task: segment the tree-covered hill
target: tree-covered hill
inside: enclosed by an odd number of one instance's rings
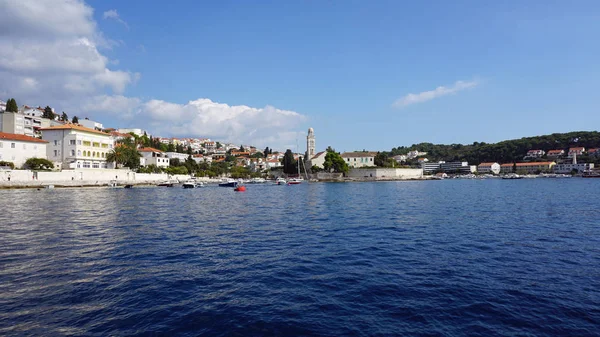
[[[577,132],[561,133],[510,140],[490,144],[482,142],[475,142],[469,145],[455,144],[448,145],[427,143],[415,144],[409,147],[403,147],[394,148],[389,152],[383,153],[389,157],[397,155],[406,154],[410,151],[416,150],[428,153],[426,157],[431,161],[445,160],[446,161],[467,161],[471,164],[478,164],[482,162],[497,162],[501,163],[520,162],[529,150],[536,149],[540,149],[546,151],[556,149],[563,149],[567,151],[569,147],[584,147],[587,149],[600,147],[600,132],[594,131],[575,131]],[[581,160],[597,161],[597,158],[588,158],[582,155]]]

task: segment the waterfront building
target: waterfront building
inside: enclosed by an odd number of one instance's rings
[[[483,162],[485,163],[480,163],[477,167],[477,172],[481,173],[494,174],[499,174],[501,169],[500,164],[495,162]]]
[[[591,148],[593,149],[588,149],[588,151],[587,152],[590,157],[600,157],[600,148]]]
[[[25,135],[0,132],[0,161],[6,161],[11,162],[18,168],[22,167],[28,158],[41,158],[46,159],[47,155],[46,151],[47,141]]]
[[[501,164],[501,173],[509,173],[513,172],[513,169],[516,168],[516,173],[526,173],[531,174],[543,172],[550,172],[556,164],[555,162],[530,162],[526,163],[517,163],[515,164],[511,163]]]
[[[560,149],[555,149],[557,150],[550,150],[547,152],[547,156],[550,158],[557,158],[565,155],[565,151]]]
[[[421,168],[422,168],[424,173],[432,173],[437,171],[440,170],[440,166],[442,162],[433,162],[421,161],[420,164]]]
[[[141,166],[145,166],[154,165],[158,167],[168,167],[170,163],[170,160],[163,151],[154,148],[148,147],[144,147],[146,148],[141,148],[137,151],[141,154],[140,163]]]
[[[327,151],[321,151],[316,154],[308,161],[307,168],[309,169],[314,166],[321,168],[324,168],[324,164],[326,155],[327,155]]]
[[[75,124],[65,124],[41,129],[43,139],[49,142],[47,149],[47,159],[55,163],[55,165],[64,169],[87,168],[113,168],[111,163],[106,163],[106,155],[113,149],[114,143],[113,137],[110,134],[99,131]]]
[[[568,158],[573,158],[574,156],[578,156],[582,155],[585,151],[585,148],[583,147],[572,147],[574,148],[570,148],[568,152]]]
[[[103,124],[92,120],[90,120],[88,118],[82,119],[81,119],[77,122],[81,125],[88,128],[93,129],[100,130],[98,131],[103,130]]]
[[[468,162],[442,162],[441,164],[440,162],[440,167],[441,171],[448,173],[471,173],[471,168]]]
[[[584,171],[588,171],[594,169],[595,165],[592,163],[558,163],[560,164],[556,164],[553,168],[553,172],[555,173],[562,174],[567,174],[571,173],[575,171],[578,173],[583,173]]]
[[[346,161],[347,165],[351,168],[367,167],[371,167],[375,166],[374,159],[377,153],[375,152],[346,152],[341,154],[341,157]]]

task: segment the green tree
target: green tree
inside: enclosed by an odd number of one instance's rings
[[[289,149],[288,148],[284,154],[283,161],[283,169],[284,173],[289,174],[296,174],[298,173],[297,162],[294,158],[294,156],[291,150]]]
[[[241,145],[239,151],[241,152],[245,152],[245,149],[243,145]]]
[[[54,120],[55,116],[55,114],[53,112],[51,107],[47,106],[46,106],[43,113],[42,117],[45,118],[49,119]]]
[[[328,151],[325,157],[325,161],[323,165],[326,171],[331,171],[341,173],[347,173],[349,169],[347,164],[343,158],[337,153],[333,151]]]
[[[174,167],[180,166],[182,165],[179,158],[171,158],[169,164],[169,166]]]
[[[60,119],[60,120],[64,122],[68,122],[69,118],[68,120],[68,115],[63,111],[61,116]]]
[[[14,169],[15,167],[14,163],[13,162],[5,161],[0,161],[0,167],[9,167],[10,169]]]
[[[18,112],[18,106],[16,100],[13,98],[11,98],[7,101],[6,106],[6,112]]]
[[[46,159],[40,158],[28,158],[23,167],[26,169],[35,170],[50,170],[54,168],[54,164],[50,161]]]
[[[220,142],[216,142],[216,148],[218,149],[222,148],[222,144]]]
[[[74,116],[72,119],[72,123],[74,124],[78,124],[79,122],[79,120],[77,116]]]
[[[191,146],[188,146],[186,150],[186,152],[188,155],[192,155],[193,154],[193,150],[192,150]]]
[[[268,147],[267,146],[263,152],[264,153],[264,157],[266,157],[270,154],[272,154],[272,149],[271,149]]]
[[[176,148],[174,144],[171,141],[167,146],[167,151],[165,152],[176,152]]]
[[[131,138],[128,137],[123,139],[107,154],[106,158],[107,162],[113,162],[119,165],[133,169],[140,167],[140,158],[141,156],[137,150],[137,146]]]

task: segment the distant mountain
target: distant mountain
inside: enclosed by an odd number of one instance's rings
[[[426,143],[415,144],[409,147],[402,147],[394,148],[389,152],[384,153],[389,156],[393,156],[402,154],[406,154],[410,151],[418,150],[427,153],[426,157],[431,161],[445,160],[446,161],[467,161],[471,164],[478,164],[482,162],[495,162],[502,163],[521,162],[529,150],[540,149],[546,152],[555,149],[563,149],[566,153],[570,147],[599,148],[600,146],[600,132],[594,131],[574,131],[576,132],[562,133],[509,140],[493,143],[476,142],[470,145],[454,144],[449,145]],[[598,162],[598,157],[589,158],[585,155],[579,157],[581,162],[585,161]]]

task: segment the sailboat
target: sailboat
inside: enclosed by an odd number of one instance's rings
[[[301,176],[300,173],[300,163],[301,157],[299,154],[298,159],[298,177],[296,178],[292,178],[288,179],[287,184],[289,185],[293,185],[300,184],[304,181]]]

